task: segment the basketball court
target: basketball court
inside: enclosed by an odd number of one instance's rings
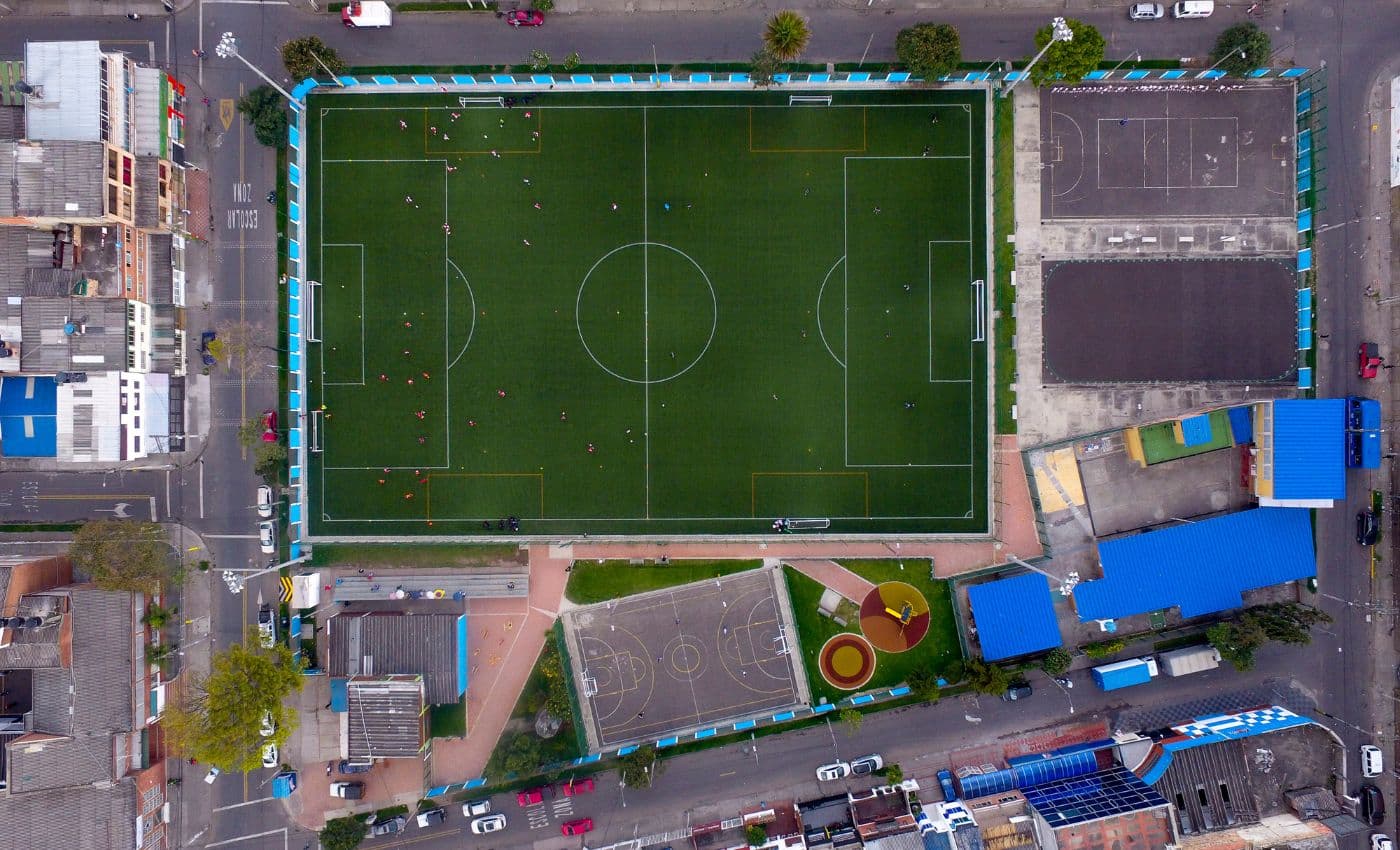
[[[1092,85],[1050,87],[1041,95],[1042,215],[1046,219],[1198,217],[1227,216],[1287,217],[1295,214],[1296,151],[1292,84],[1173,84],[1145,82],[1118,86]]]
[[[565,639],[591,751],[651,740],[793,707],[807,701],[805,678],[796,654],[797,638],[788,603],[775,570],[765,568],[576,609],[563,614]]]

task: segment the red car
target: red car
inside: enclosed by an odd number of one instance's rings
[[[544,21],[544,16],[542,12],[534,10],[513,10],[505,14],[505,19],[508,24],[513,27],[537,27],[542,25]]]
[[[276,442],[278,438],[277,433],[277,411],[274,409],[270,409],[263,412],[262,417],[262,423],[264,430],[262,436],[262,441],[267,442]]]
[[[565,836],[573,836],[582,835],[593,830],[594,826],[592,818],[582,818],[573,821],[565,822],[561,827],[561,834]]]
[[[559,786],[562,793],[565,797],[570,797],[593,792],[595,788],[594,780],[590,777],[586,777],[578,780],[571,780]]]
[[[1372,379],[1376,377],[1383,363],[1383,359],[1378,353],[1378,347],[1376,343],[1364,342],[1359,345],[1358,358],[1358,376],[1363,379]]]
[[[517,798],[518,805],[524,807],[542,802],[544,789],[545,788],[539,787],[518,791]]]

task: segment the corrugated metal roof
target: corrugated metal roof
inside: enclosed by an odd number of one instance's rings
[[[1308,510],[1270,507],[1255,509],[1099,543],[1099,556],[1105,578],[1079,583],[1073,593],[1080,620],[1110,619],[1178,607],[1184,619],[1240,607],[1242,592],[1316,575],[1316,565]]]
[[[157,227],[160,223],[159,218],[159,181],[160,161],[158,157],[150,156],[141,156],[136,158],[135,169],[136,192],[135,223],[138,227],[147,228]]]
[[[28,850],[106,850],[136,847],[135,828],[137,817],[135,782],[125,779],[110,787],[81,786],[34,793],[8,795],[0,807],[0,834],[14,837]]]
[[[1035,573],[1028,573],[969,587],[968,593],[983,657],[990,662],[1061,646],[1063,641],[1058,627],[1047,578]]]
[[[125,299],[29,297],[22,302],[22,337],[21,363],[25,370],[39,373],[72,370],[94,372],[126,369],[126,303]],[[82,324],[85,329],[82,333],[65,333],[66,323]]]
[[[150,303],[156,306],[173,304],[173,262],[172,235],[168,233],[154,233],[149,235],[148,248],[148,264],[150,280]]]
[[[133,154],[163,156],[161,148],[161,127],[165,118],[160,109],[161,89],[164,84],[164,73],[160,68],[137,66],[135,70],[136,88],[134,99],[135,112],[134,121],[135,137]]]
[[[6,106],[0,106],[0,139],[15,140],[25,137],[24,109],[20,106]]]
[[[458,677],[458,614],[405,614],[385,612],[368,614],[341,614],[328,621],[329,641],[329,675],[333,677],[360,676],[382,676],[392,674],[423,674],[427,701],[432,705],[457,702],[466,686]]]
[[[0,141],[0,167],[11,191],[0,192],[0,216],[51,217],[68,220],[103,217],[105,208],[105,146],[99,142],[76,142],[72,141],[30,142]]]
[[[380,758],[415,757],[421,752],[424,742],[424,687],[422,676],[414,676],[372,679],[350,679],[347,684],[347,708],[345,721],[348,727],[348,757],[353,760]]]
[[[42,98],[26,97],[27,137],[37,140],[101,141],[101,49],[98,41],[56,41],[51,42],[27,42],[25,52],[26,82],[37,88],[42,87]]]
[[[1210,419],[1209,415],[1199,415],[1181,419],[1181,427],[1184,447],[1192,447],[1208,443],[1213,439]]]
[[[1342,499],[1346,498],[1345,475],[1345,399],[1284,399],[1273,401],[1273,497],[1277,499]]]

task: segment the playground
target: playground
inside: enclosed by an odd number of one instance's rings
[[[308,523],[312,538],[613,534],[977,534],[988,529],[989,434],[987,333],[985,91],[803,92],[773,91],[536,93],[505,99],[495,95],[312,93],[307,102],[306,358]]]

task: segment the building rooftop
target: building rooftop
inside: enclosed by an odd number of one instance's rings
[[[1121,764],[1091,774],[1057,780],[1021,789],[1031,807],[1053,828],[1076,826],[1132,812],[1167,806],[1167,800]],[[1162,844],[1142,845],[1144,850]],[[1166,836],[1171,840],[1168,826]]]
[[[98,141],[0,141],[0,166],[10,190],[0,193],[0,217],[44,217],[66,219],[101,218],[105,210],[105,146]]]
[[[347,683],[347,710],[342,721],[347,727],[347,757],[356,761],[381,758],[416,757],[421,753],[426,739],[424,689],[422,677],[416,674],[370,678],[352,678]]]
[[[366,614],[340,614],[327,620],[325,625],[329,641],[327,654],[329,673],[332,677],[381,676],[392,674],[422,674],[426,695],[429,705],[457,702],[466,689],[466,615],[448,614],[404,614],[392,612],[375,612]]]
[[[1073,593],[1080,620],[1112,619],[1177,607],[1185,619],[1241,607],[1242,592],[1315,576],[1316,566],[1309,511],[1303,509],[1262,507],[1099,543],[1104,578],[1077,584]]]
[[[128,369],[127,304],[126,299],[34,296],[24,298],[22,305],[22,346],[21,363],[26,372],[47,373],[62,371],[119,371]]]
[[[101,141],[103,97],[102,52],[98,41],[30,41],[25,46],[26,81],[42,96],[25,98],[25,114],[28,137],[36,140]]]
[[[968,587],[968,595],[977,637],[985,660],[992,661],[1028,654],[1061,646],[1063,642],[1055,614],[1048,580],[1038,573],[1026,573]]]
[[[135,827],[136,818],[134,783],[128,779],[117,782],[115,787],[101,788],[85,785],[32,793],[11,793],[0,804],[0,835],[23,836],[22,845],[28,850],[110,850],[117,847],[136,847]]]
[[[1330,399],[1282,399],[1273,401],[1273,498],[1287,500],[1346,499],[1345,472],[1345,399]]]

